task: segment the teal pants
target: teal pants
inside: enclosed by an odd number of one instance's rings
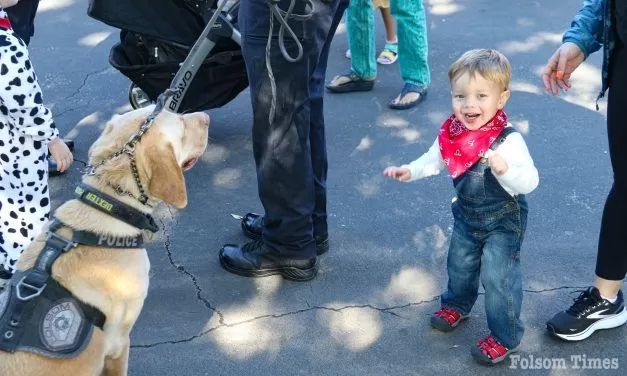
[[[427,60],[428,54],[426,19],[425,11],[422,0],[390,0],[391,12],[397,23],[398,45],[398,60],[403,81],[414,85],[427,86],[430,82],[430,73]],[[377,74],[377,69],[375,45],[374,18],[374,10],[371,0],[351,0],[347,13],[347,29],[351,58],[352,70],[359,76],[366,79],[374,78]]]

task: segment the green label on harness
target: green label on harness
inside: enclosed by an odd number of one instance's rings
[[[89,201],[109,212],[112,210],[113,205],[104,199],[90,192],[89,192],[83,197]],[[80,187],[76,187],[75,192],[77,195],[82,196],[85,191]]]

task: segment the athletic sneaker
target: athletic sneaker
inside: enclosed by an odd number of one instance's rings
[[[584,291],[574,300],[574,304],[567,310],[556,314],[551,320],[547,322],[547,328],[550,333],[564,340],[571,341],[579,341],[587,338],[599,329],[605,329],[614,328],[623,325],[627,320],[627,312],[624,306],[624,301],[622,291],[618,292],[617,298],[614,303],[602,298],[599,291],[596,287],[591,287]]]
[[[485,338],[480,340],[476,344],[471,350],[471,354],[478,363],[485,365],[492,365],[502,361],[510,354],[518,350],[517,348],[509,349],[501,344],[493,337],[490,335]]]
[[[434,328],[443,332],[449,332],[456,328],[462,321],[462,320],[467,319],[470,315],[462,315],[455,310],[447,307],[442,307],[431,316],[431,326]]]

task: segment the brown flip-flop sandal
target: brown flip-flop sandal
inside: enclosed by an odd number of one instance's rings
[[[374,79],[370,80],[367,80],[361,77],[356,74],[351,70],[340,74],[333,79],[330,84],[326,85],[327,91],[334,93],[344,93],[364,91],[369,91],[373,89],[375,81]],[[349,79],[349,81],[336,85],[332,85],[331,83],[341,78],[345,78]]]

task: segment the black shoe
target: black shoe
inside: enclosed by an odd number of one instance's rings
[[[57,176],[62,174],[63,173],[58,170],[57,162],[50,156],[48,156],[48,168],[49,176]],[[71,152],[74,148],[74,141],[72,140],[66,139],[61,140],[67,145]]]
[[[574,300],[574,304],[567,310],[556,314],[551,320],[547,322],[547,328],[550,333],[564,340],[571,341],[579,341],[587,338],[597,330],[614,328],[623,325],[627,320],[627,312],[625,309],[622,291],[619,291],[616,302],[612,303],[601,297],[598,289],[593,286],[584,291]]]
[[[0,268],[0,292],[2,292],[11,278],[12,277],[12,273],[8,271],[1,267]]]
[[[50,177],[55,176],[61,175],[63,173],[58,170],[58,166],[55,160],[49,156],[48,159],[48,169],[49,175]]]
[[[287,259],[281,257],[265,249],[262,241],[254,241],[245,244],[241,248],[236,245],[228,244],[224,245],[220,251],[219,256],[220,262],[224,269],[232,273],[248,277],[260,277],[274,275],[281,275],[283,278],[295,281],[307,281],[313,279],[317,273],[316,259],[303,260]]]
[[[261,239],[263,227],[263,216],[259,214],[255,213],[248,213],[242,217],[241,222],[241,227],[245,235],[253,240],[257,240]],[[316,251],[317,255],[321,255],[325,253],[329,250],[329,241],[328,234],[324,236],[314,236],[316,247]]]
[[[11,279],[13,274],[9,271],[5,269],[2,267],[0,267],[0,279]]]

